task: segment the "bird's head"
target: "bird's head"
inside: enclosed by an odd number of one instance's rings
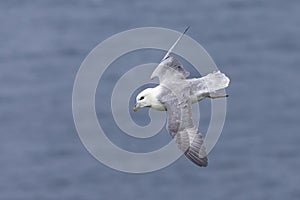
[[[152,88],[148,88],[144,90],[137,95],[136,100],[136,104],[134,108],[133,109],[135,113],[139,108],[146,107],[151,107],[151,101],[152,97],[151,94]]]

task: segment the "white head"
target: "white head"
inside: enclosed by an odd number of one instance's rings
[[[151,105],[152,97],[151,92],[153,88],[148,88],[144,90],[137,95],[136,100],[136,104],[133,110],[134,110],[135,113],[139,108],[146,107],[151,107]]]

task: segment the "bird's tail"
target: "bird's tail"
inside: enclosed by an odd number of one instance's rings
[[[215,71],[201,78],[202,79],[203,79],[206,84],[209,93],[214,92],[218,90],[223,89],[227,87],[228,87],[230,80],[227,76],[219,71]]]

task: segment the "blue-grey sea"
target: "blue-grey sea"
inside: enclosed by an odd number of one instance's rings
[[[0,183],[0,200],[48,200],[57,199],[70,200],[135,199],[164,199],[181,200],[186,199],[233,200],[300,199],[300,102],[300,13],[300,0],[192,0],[188,1],[156,0],[151,1],[131,0],[117,1],[93,0],[0,0]],[[187,25],[192,26],[187,34],[203,45],[212,57],[221,71],[230,77],[231,83],[226,91],[230,95],[227,101],[227,118],[222,134],[217,144],[209,156],[209,167],[199,168],[184,157],[167,167],[155,172],[143,174],[132,174],[116,171],[105,166],[92,157],[81,142],[75,128],[72,113],[72,90],[76,74],[83,60],[95,46],[112,35],[133,28],[149,26],[169,28],[181,32]],[[155,148],[171,140],[165,130],[161,140],[154,140],[139,144],[139,140],[124,136],[121,130],[117,128],[110,112],[108,100],[117,78],[123,73],[122,66],[129,66],[151,62],[158,62],[165,52],[147,50],[131,54],[118,62],[120,65],[107,72],[97,93],[96,104],[97,113],[100,123],[104,124],[111,140],[122,147],[141,151]],[[202,128],[204,133],[209,119],[210,101],[205,100],[201,103],[203,114]],[[147,123],[148,117],[145,111],[141,111],[135,119],[139,123]]]

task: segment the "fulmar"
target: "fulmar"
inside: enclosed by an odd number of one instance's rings
[[[139,93],[136,98],[136,104],[133,111],[135,111],[143,107],[149,107],[161,111],[167,111],[167,129],[170,134],[179,148],[185,155],[189,159],[197,165],[205,168],[208,164],[207,155],[203,135],[198,131],[197,127],[193,124],[192,115],[192,104],[197,102],[205,98],[220,98],[227,97],[227,94],[219,93],[216,91],[228,87],[230,80],[227,76],[219,71],[212,72],[203,77],[199,78],[186,79],[189,75],[180,62],[170,55],[172,50],[186,31],[185,31],[171,48],[151,75],[151,79],[158,77],[159,79],[159,85],[153,88],[148,88]]]

